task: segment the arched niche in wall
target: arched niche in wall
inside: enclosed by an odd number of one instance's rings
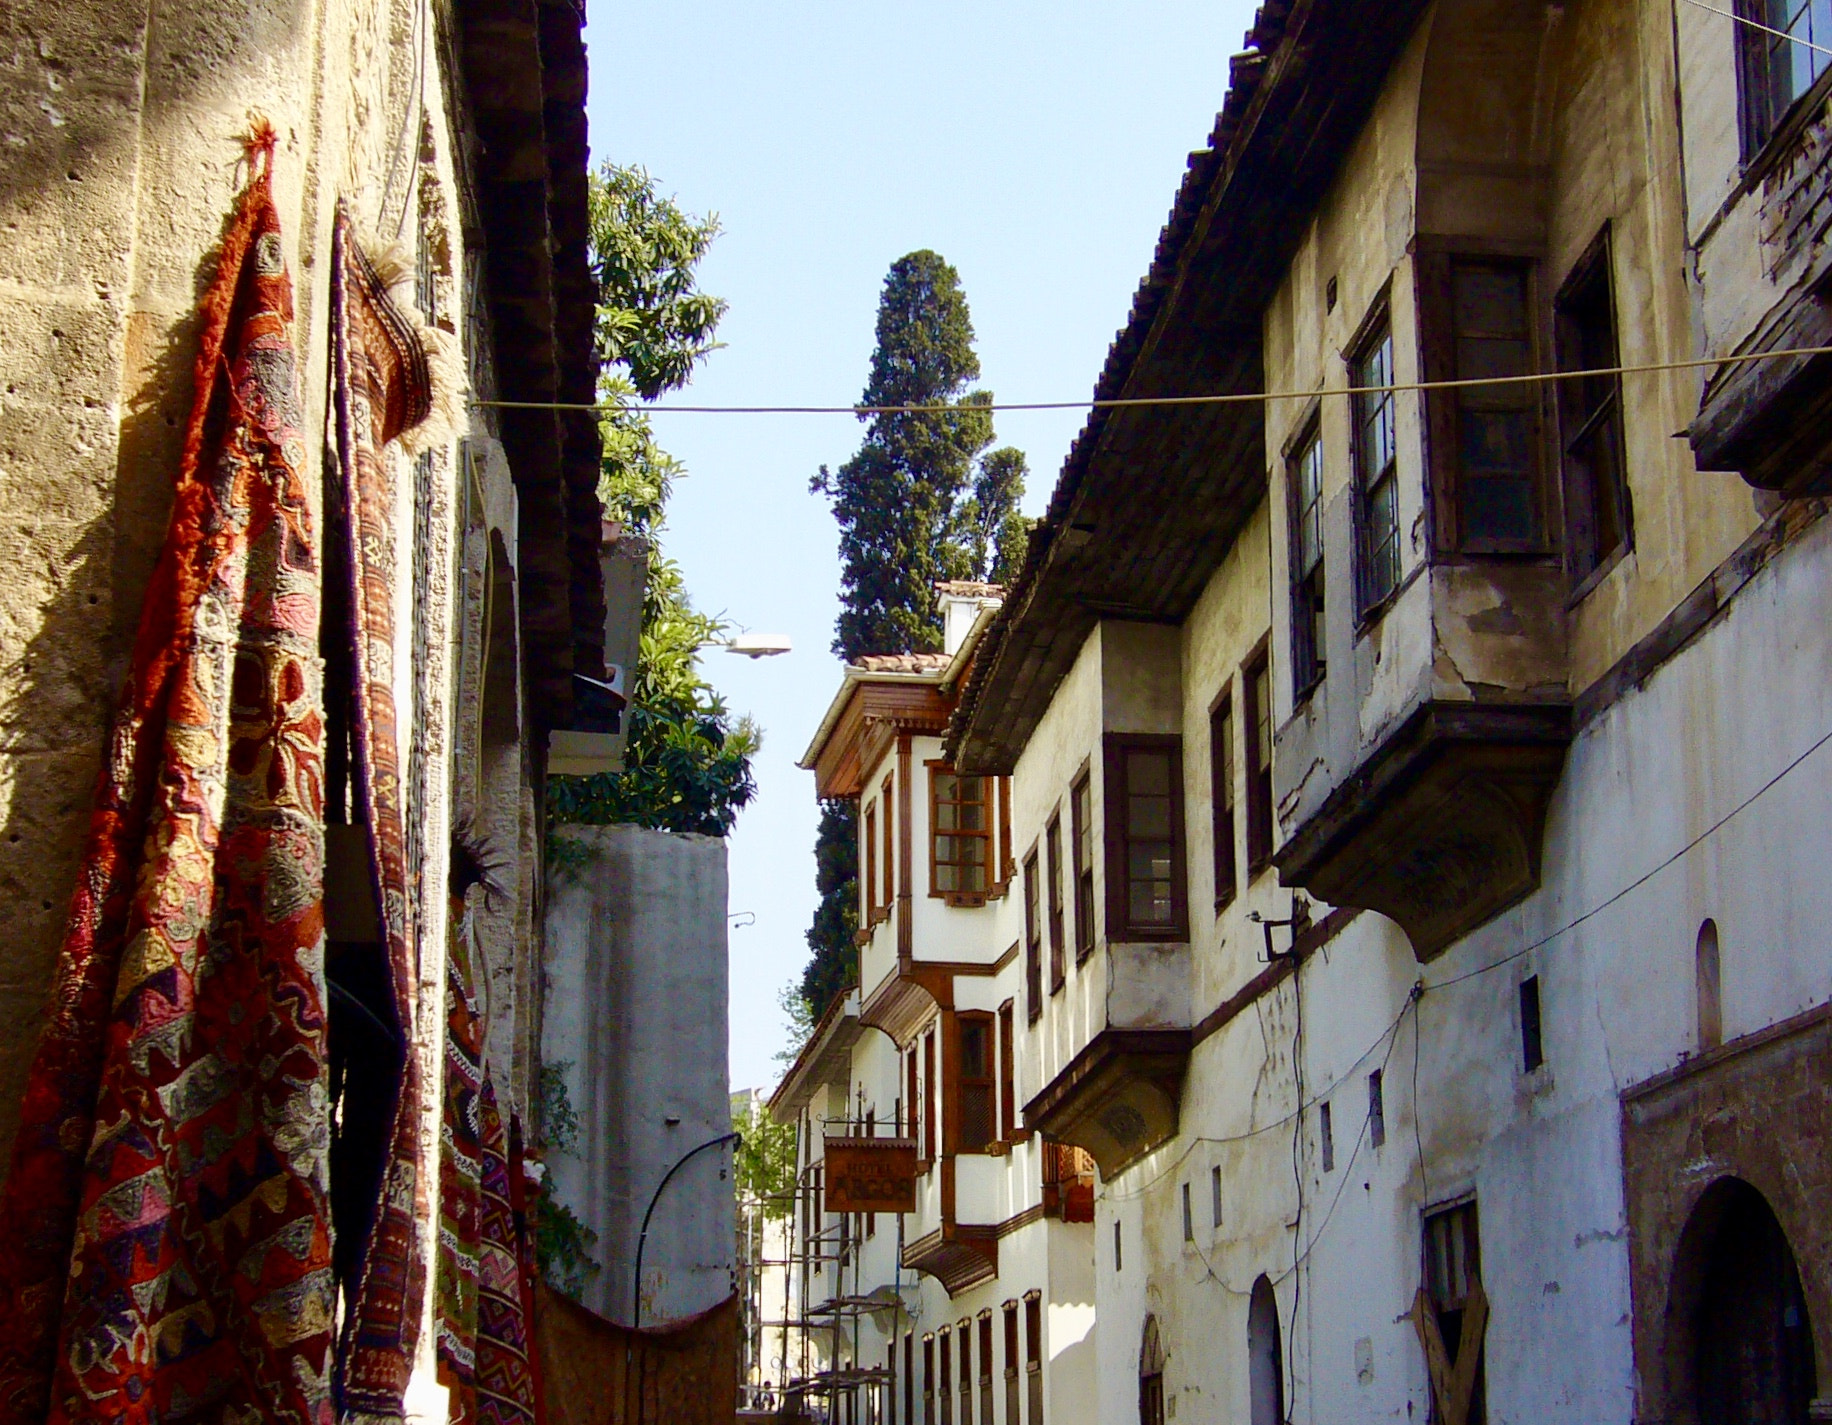
[[[482,740],[485,746],[504,746],[519,741],[519,711],[517,693],[517,615],[514,571],[500,530],[490,530],[489,566],[486,586],[484,682],[482,696]]]
[[[1278,1308],[1273,1287],[1268,1277],[1262,1274],[1253,1285],[1249,1304],[1248,1334],[1250,1409],[1250,1425],[1281,1425],[1284,1420],[1284,1369]]]
[[[1817,1394],[1817,1368],[1810,1319],[1794,1251],[1764,1194],[1743,1179],[1725,1176],[1712,1184],[1701,1197],[1682,1233],[1675,1259],[1669,1309],[1668,1364],[1678,1377],[1676,1425],[1806,1425]]]
[[[1695,949],[1695,972],[1698,1042],[1701,1050],[1717,1047],[1722,1041],[1722,988],[1719,937],[1715,921],[1707,917],[1702,923],[1697,934]]]
[[[1562,7],[1539,0],[1447,0],[1436,9],[1427,43],[1417,114],[1415,211],[1420,235],[1473,238],[1536,247],[1545,241],[1554,50]]]

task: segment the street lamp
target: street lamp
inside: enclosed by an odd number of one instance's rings
[[[790,636],[783,634],[768,634],[740,633],[728,639],[713,640],[703,646],[724,648],[728,652],[748,657],[753,660],[792,652],[792,642]]]

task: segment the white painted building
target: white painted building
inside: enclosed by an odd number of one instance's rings
[[[860,986],[836,1000],[770,1102],[773,1114],[798,1132],[798,1197],[793,1232],[789,1357],[777,1366],[778,1381],[801,1382],[805,1406],[845,1422],[1092,1421],[1094,1366],[1090,1176],[1079,1155],[1047,1145],[1021,1125],[1018,1106],[1035,1088],[1017,1055],[1023,988],[1011,783],[1005,778],[957,778],[941,759],[941,741],[959,684],[999,599],[990,585],[944,585],[947,637],[945,653],[865,659],[851,667],[805,758],[823,796],[860,799]],[[919,1163],[914,1214],[832,1213],[824,1204],[825,1142],[838,1137],[912,1138]]]
[[[1089,1150],[1098,1164],[1088,1385],[1076,1399],[1100,1421],[1663,1421],[1832,1419],[1832,1177],[1824,840],[1832,796],[1826,696],[1832,430],[1825,417],[1826,71],[1818,13],[1738,8],[1782,37],[1680,0],[1456,0],[1378,5],[1322,0],[1263,10],[1209,145],[1197,154],[1097,396],[1276,394],[1225,405],[1100,408],[1070,456],[1024,571],[975,647],[940,753],[961,776],[1010,777],[1014,902],[992,943],[1016,944],[1014,1081],[1022,1126]]]

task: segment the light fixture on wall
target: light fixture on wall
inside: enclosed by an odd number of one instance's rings
[[[701,646],[723,648],[729,652],[745,656],[754,660],[792,652],[792,640],[787,634],[766,634],[740,633],[728,639],[712,640]]]

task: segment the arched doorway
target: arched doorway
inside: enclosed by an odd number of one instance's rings
[[[1164,1425],[1165,1419],[1164,1375],[1165,1357],[1155,1316],[1148,1314],[1145,1321],[1140,1353],[1139,1374],[1139,1411],[1140,1425]]]
[[[1282,1425],[1284,1417],[1282,1344],[1277,1303],[1271,1281],[1262,1274],[1252,1287],[1248,1323],[1250,1410],[1251,1425]]]
[[[1795,1256],[1771,1207],[1760,1192],[1742,1179],[1724,1178],[1713,1184],[1701,1199],[1681,1239],[1675,1273],[1675,1305],[1689,1340],[1691,1402],[1698,1425],[1805,1425],[1818,1386],[1810,1326]]]

